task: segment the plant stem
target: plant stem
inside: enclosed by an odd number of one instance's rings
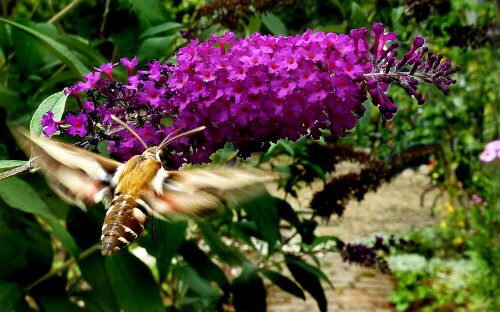
[[[36,286],[44,281],[61,272],[67,269],[76,262],[76,258],[72,258],[67,261],[60,267],[54,269],[49,272],[25,288],[25,291],[28,292]],[[80,253],[79,258],[79,260],[81,260],[95,252],[99,250],[100,250],[100,244],[96,244]]]
[[[72,10],[78,5],[85,0],[75,0],[69,4],[63,9],[56,14],[46,23],[51,24],[52,24],[58,21],[59,20]]]

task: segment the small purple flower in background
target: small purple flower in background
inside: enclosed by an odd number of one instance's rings
[[[138,65],[138,60],[136,55],[131,61],[127,58],[121,58],[120,61],[123,66],[127,68],[128,74],[128,76],[131,76],[133,71],[133,68]]]
[[[44,135],[49,136],[54,134],[57,130],[57,125],[60,125],[65,123],[61,121],[53,121],[54,115],[51,111],[48,111],[47,114],[42,116],[42,121],[41,123],[42,127],[48,127],[42,131]]]
[[[472,198],[475,202],[479,204],[483,202],[481,201],[483,201],[481,197],[476,194],[472,195]]]
[[[107,63],[109,64],[102,65],[99,67],[94,67],[94,69],[99,70],[97,71],[102,72],[106,74],[111,81],[115,81],[114,80],[112,76],[111,69],[120,63]]]
[[[474,229],[470,229],[469,232],[472,236],[473,235],[476,233],[476,230]]]
[[[489,142],[486,146],[485,149],[481,154],[479,159],[484,162],[489,162],[493,161],[496,157],[500,158],[500,140],[497,140]]]
[[[84,137],[87,133],[87,117],[85,114],[81,113],[77,117],[72,114],[67,115],[65,120],[67,124],[72,126],[68,128],[68,133],[73,136],[79,135],[80,137]]]

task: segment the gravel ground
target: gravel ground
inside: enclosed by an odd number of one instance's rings
[[[387,183],[383,185],[375,192],[366,194],[365,198],[362,202],[351,201],[341,218],[333,217],[328,221],[321,223],[316,232],[317,235],[334,235],[347,242],[355,241],[372,233],[403,231],[438,223],[438,219],[430,216],[432,202],[436,196],[436,190],[426,194],[423,208],[420,204],[420,196],[430,185],[427,166],[422,166],[417,170],[407,169]],[[324,284],[325,294],[328,301],[328,311],[371,312],[377,312],[396,311],[387,300],[388,294],[392,292],[393,282],[393,277],[369,269],[343,263],[338,254],[327,254],[321,260],[322,268],[329,277],[335,288]],[[314,299],[308,294],[305,302],[272,285],[268,289],[268,311],[273,312],[285,311],[296,312],[319,311]],[[288,202],[296,209],[304,209],[311,199],[314,193],[322,189],[322,182],[318,181],[310,187],[301,189],[299,193],[300,201],[292,199]],[[338,170],[337,174],[358,170],[355,164],[342,164]]]

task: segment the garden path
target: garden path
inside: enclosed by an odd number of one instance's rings
[[[365,199],[360,202],[352,201],[349,205],[341,218],[332,217],[330,221],[320,225],[317,230],[317,235],[334,235],[346,242],[352,242],[373,233],[404,231],[433,224],[439,220],[430,216],[432,202],[436,195],[436,191],[427,193],[423,208],[420,204],[420,196],[430,185],[430,181],[427,166],[422,166],[417,170],[407,169],[374,192],[366,194]],[[324,282],[325,295],[328,301],[328,311],[334,312],[388,312],[396,311],[386,298],[393,290],[393,283],[391,275],[385,274],[355,265],[350,265],[342,262],[341,255],[329,253],[321,258],[322,268],[334,285],[334,290]],[[308,293],[306,302],[283,291],[276,286],[272,285],[268,289],[268,312],[302,312],[319,311],[314,299]],[[322,189],[322,182],[318,181],[309,188],[303,188],[298,195],[302,202],[291,200],[290,202],[294,208],[299,209],[307,204],[315,192]],[[356,170],[356,164],[344,164],[337,170],[338,174]]]

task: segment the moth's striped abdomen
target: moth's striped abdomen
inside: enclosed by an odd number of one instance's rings
[[[102,248],[101,253],[104,255],[112,255],[117,251],[127,246],[137,238],[141,234],[149,219],[149,215],[142,205],[142,200],[137,196],[124,194],[115,196],[107,212],[102,230],[102,234],[101,238],[102,242]]]

